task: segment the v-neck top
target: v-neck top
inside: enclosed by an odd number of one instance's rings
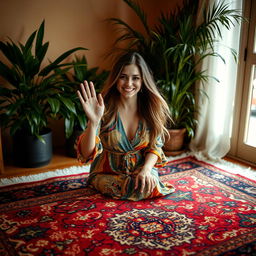
[[[139,136],[137,135],[141,132],[142,128],[142,124],[140,120],[135,134],[133,138],[129,139],[124,127],[122,120],[119,113],[117,113],[117,127],[118,125],[117,129],[119,129],[123,135],[124,136],[125,136],[127,140],[130,144],[130,146],[133,146],[134,142],[135,142],[137,137]]]
[[[117,113],[118,119],[120,124],[120,128],[121,128],[124,135],[126,136],[127,140],[131,142],[132,143],[135,138],[136,140],[136,138],[138,134],[139,128],[141,131],[142,125],[141,121],[139,121],[138,126],[136,130],[135,135],[134,134],[133,138],[130,139],[127,134],[126,130],[125,130],[123,122],[121,117],[119,113]]]
[[[123,181],[124,177],[132,176],[142,168],[145,159],[145,155],[150,152],[158,156],[158,160],[153,168],[159,183],[160,181],[157,172],[157,168],[164,166],[167,162],[167,160],[162,150],[162,146],[163,144],[161,138],[159,137],[154,145],[150,147],[149,144],[150,138],[149,133],[149,129],[146,129],[146,133],[142,137],[142,124],[140,121],[134,139],[129,140],[124,129],[120,116],[118,114],[116,118],[107,129],[98,128],[96,138],[96,144],[94,152],[86,160],[81,154],[81,147],[80,142],[84,134],[80,136],[77,142],[77,148],[78,158],[82,163],[91,165],[88,183],[90,183],[98,177],[106,176],[106,179],[113,176],[121,178]],[[118,196],[113,194],[110,196],[118,198],[125,198],[124,194]],[[164,188],[164,184],[160,184],[160,187]],[[137,195],[132,195],[135,199],[130,200],[136,200],[136,196]]]

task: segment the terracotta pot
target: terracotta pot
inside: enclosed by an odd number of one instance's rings
[[[184,153],[183,145],[184,147],[184,140],[186,132],[186,128],[183,128],[179,129],[169,129],[169,135],[170,135],[169,139],[166,140],[163,147],[164,153],[168,156],[173,156],[181,154],[183,151]]]

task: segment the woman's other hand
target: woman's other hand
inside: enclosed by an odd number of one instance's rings
[[[98,94],[98,97],[97,97],[93,82],[90,82],[84,81],[84,83],[81,83],[80,87],[80,91],[77,91],[78,96],[81,103],[84,111],[88,119],[92,124],[97,125],[98,125],[104,113],[104,109],[105,109],[103,98],[101,94]]]
[[[135,190],[138,189],[140,190],[140,193],[143,193],[145,190],[145,194],[151,194],[153,191],[156,185],[156,181],[154,177],[151,173],[151,168],[143,167],[139,173],[137,174],[135,182]]]

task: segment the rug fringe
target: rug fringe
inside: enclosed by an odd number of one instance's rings
[[[75,174],[88,173],[89,173],[89,166],[70,166],[72,167],[61,169],[57,169],[53,171],[45,172],[39,174],[23,176],[16,177],[10,178],[6,178],[0,179],[0,187],[16,184],[22,183],[33,182],[50,178],[64,176]]]
[[[68,168],[62,169],[56,169],[56,170],[39,174],[24,176],[10,178],[6,178],[0,179],[0,187],[16,184],[23,183],[32,182],[46,179],[56,177],[64,176],[68,175],[85,173],[89,173],[90,166],[73,166]],[[242,166],[237,164],[231,163],[223,159],[210,160],[205,157],[199,152],[186,152],[178,156],[166,158],[170,161],[176,160],[191,156],[196,158],[197,160],[206,162],[231,173],[240,175],[251,179],[256,181],[256,171],[250,168],[246,168]]]

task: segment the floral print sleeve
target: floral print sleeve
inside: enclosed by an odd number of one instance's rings
[[[103,149],[101,141],[99,137],[99,133],[100,127],[98,127],[97,132],[97,134],[95,140],[95,148],[91,155],[87,158],[83,158],[85,157],[81,154],[81,141],[84,135],[84,133],[81,134],[77,140],[75,145],[77,153],[77,160],[86,165],[90,165],[95,159],[98,155],[102,153]]]
[[[158,156],[158,159],[155,165],[156,168],[162,167],[166,165],[168,161],[162,149],[163,143],[162,138],[159,136],[157,139],[156,143],[151,147],[150,147],[145,151],[146,155],[148,153],[152,153]]]

